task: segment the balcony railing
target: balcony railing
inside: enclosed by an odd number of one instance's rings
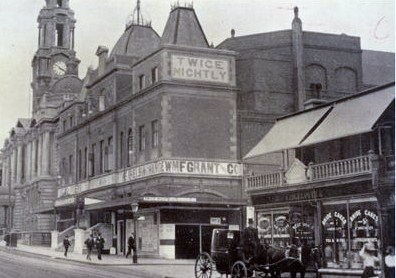
[[[308,177],[312,180],[319,180],[332,178],[358,174],[369,173],[371,172],[371,165],[369,155],[354,158],[319,164],[314,165],[309,165],[308,170]]]
[[[354,176],[373,172],[369,155],[347,159],[318,164],[309,164],[306,171],[306,182],[332,179],[340,177]],[[287,179],[283,170],[279,172],[247,177],[246,180],[246,191],[253,191],[258,189],[262,189],[281,186],[288,185]]]

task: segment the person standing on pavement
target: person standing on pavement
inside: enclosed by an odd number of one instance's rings
[[[70,246],[71,245],[69,240],[68,237],[69,236],[66,236],[63,241],[63,245],[65,250],[64,255],[66,257],[67,257],[68,249]]]
[[[359,254],[363,260],[363,266],[364,270],[363,271],[362,278],[374,277],[378,276],[374,273],[374,266],[380,262],[380,258],[376,255],[377,251],[373,243],[371,242],[367,242],[369,243],[364,244],[362,248],[359,253]]]
[[[130,237],[128,239],[128,250],[126,256],[127,259],[130,254],[131,256],[131,252],[133,249],[133,254],[136,254],[136,245],[134,233],[131,233]]]
[[[93,236],[94,235],[90,234],[89,238],[86,239],[85,243],[87,247],[87,255],[86,259],[89,260],[91,260],[91,255],[94,244],[94,241]]]
[[[101,255],[104,247],[105,240],[102,238],[100,233],[99,233],[97,238],[96,241],[96,246],[98,253],[98,259],[100,260],[102,259]]]
[[[392,246],[388,246],[386,250],[385,263],[385,278],[394,278],[395,276],[395,252],[393,247]]]

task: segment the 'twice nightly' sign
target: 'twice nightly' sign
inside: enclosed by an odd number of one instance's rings
[[[229,83],[229,62],[226,60],[198,57],[176,55],[172,55],[172,78],[200,81],[212,82]]]

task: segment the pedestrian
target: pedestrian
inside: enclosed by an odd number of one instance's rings
[[[395,276],[395,254],[394,249],[392,246],[388,246],[386,250],[385,263],[385,278],[394,278]]]
[[[64,255],[66,257],[67,257],[68,249],[70,246],[71,245],[69,240],[68,237],[69,236],[66,236],[63,241],[63,245],[65,250]]]
[[[127,259],[130,254],[131,256],[131,252],[133,249],[133,255],[136,255],[136,245],[134,233],[131,233],[130,237],[128,239],[128,250],[126,256]]]
[[[87,247],[87,255],[86,259],[89,260],[91,260],[91,255],[94,244],[94,241],[93,236],[91,233],[87,239],[86,239],[85,243]]]
[[[99,233],[97,238],[96,241],[96,246],[98,253],[98,259],[100,260],[102,259],[101,255],[104,247],[105,240],[101,237],[101,233]]]
[[[374,270],[375,264],[379,263],[380,259],[376,255],[377,251],[373,243],[371,242],[367,242],[369,243],[365,243],[359,253],[359,254],[363,260],[363,269],[364,267],[363,273],[361,277],[364,278],[372,277],[376,277],[378,275],[375,275]]]

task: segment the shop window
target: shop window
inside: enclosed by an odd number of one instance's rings
[[[158,146],[159,140],[159,127],[158,120],[154,120],[156,121],[152,121],[151,126],[152,124],[152,137],[151,139],[152,143],[152,147],[154,148]]]
[[[330,268],[340,268],[363,269],[363,262],[359,253],[365,243],[370,242],[378,249],[379,231],[379,220],[376,208],[376,202],[372,201],[365,201],[345,200],[340,202],[329,204],[324,203],[321,222],[323,233],[323,251],[325,267]]]

